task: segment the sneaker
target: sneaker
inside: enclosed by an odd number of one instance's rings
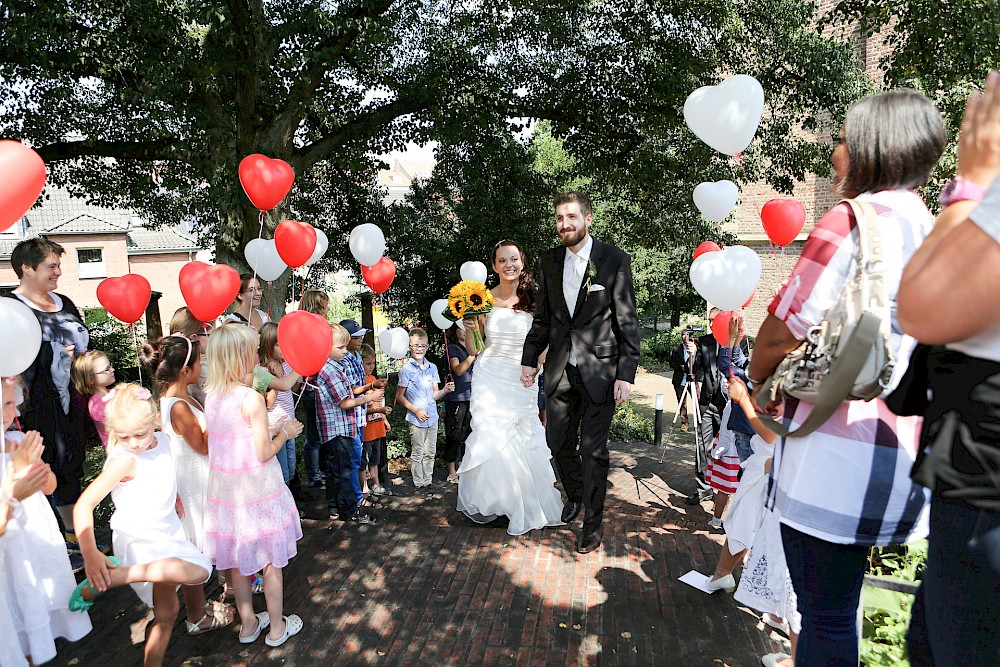
[[[349,522],[357,524],[372,524],[376,523],[375,518],[368,514],[360,511],[350,517]]]
[[[85,562],[82,554],[78,551],[72,551],[68,552],[71,569],[74,574],[81,572],[85,569]]]
[[[323,480],[317,479],[309,482],[308,486],[311,488],[321,489],[325,489],[325,484]]]
[[[721,529],[723,524],[722,525],[722,520],[714,516],[709,522],[709,526],[714,529]]]

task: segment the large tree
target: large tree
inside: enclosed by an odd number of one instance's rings
[[[258,215],[240,190],[235,170],[241,158],[255,151],[287,160],[298,174],[293,196],[267,222],[266,235],[283,214],[308,218],[326,230],[332,241],[327,268],[348,263],[343,233],[360,222],[390,220],[374,186],[379,154],[434,139],[443,143],[442,159],[486,158],[481,168],[504,173],[506,154],[484,155],[460,147],[489,143],[502,147],[527,119],[548,119],[584,172],[606,191],[619,191],[657,227],[643,231],[666,244],[691,232],[690,190],[698,181],[723,177],[764,178],[784,190],[808,172],[824,170],[822,150],[798,129],[819,130],[821,118],[837,117],[862,88],[853,50],[835,35],[824,36],[813,29],[815,5],[805,0],[597,0],[493,0],[489,2],[453,0],[91,0],[87,2],[7,0],[0,11],[0,87],[3,97],[0,134],[30,141],[48,162],[54,181],[103,204],[134,207],[156,224],[193,216],[216,243],[218,259],[240,265],[243,245],[259,234]],[[724,160],[686,132],[679,110],[693,88],[718,81],[727,71],[755,75],[766,88],[768,104],[758,140],[739,161]],[[400,256],[420,249],[397,247]]]

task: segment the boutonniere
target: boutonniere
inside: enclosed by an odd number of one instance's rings
[[[591,291],[592,280],[597,277],[597,269],[592,260],[588,259],[588,263],[585,275],[586,276],[584,285],[585,293],[585,302],[588,298]]]

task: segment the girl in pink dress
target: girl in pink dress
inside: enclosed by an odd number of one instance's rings
[[[226,324],[215,331],[209,341],[207,352],[209,367],[206,407],[210,467],[205,518],[205,552],[220,570],[227,569],[227,582],[233,587],[242,624],[240,643],[253,643],[264,629],[271,628],[265,641],[269,646],[278,646],[302,629],[302,620],[296,615],[283,616],[282,569],[297,552],[296,541],[302,537],[298,512],[275,457],[287,440],[292,440],[302,432],[302,423],[291,420],[276,424],[273,440],[269,429],[264,398],[250,387],[259,345],[258,333],[244,325]],[[255,614],[249,577],[262,569],[264,574],[264,589],[267,611]]]

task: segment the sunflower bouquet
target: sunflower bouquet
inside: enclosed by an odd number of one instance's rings
[[[471,328],[472,342],[477,352],[485,349],[485,344],[477,322],[475,318],[480,315],[485,315],[492,310],[494,303],[494,298],[492,294],[483,283],[477,281],[463,280],[451,288],[448,299],[448,307],[442,315],[453,322],[465,319],[472,319],[473,323]]]

